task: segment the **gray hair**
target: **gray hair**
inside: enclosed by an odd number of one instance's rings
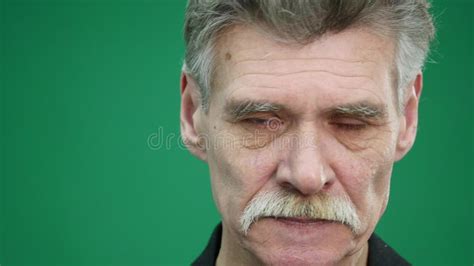
[[[382,36],[392,38],[396,49],[394,59],[394,85],[398,92],[399,109],[402,110],[405,96],[404,89],[423,67],[429,48],[429,43],[433,39],[435,31],[427,0],[189,0],[186,10],[184,35],[186,48],[183,71],[195,79],[200,89],[202,107],[207,111],[209,98],[215,71],[215,50],[217,39],[224,30],[235,25],[256,25],[280,40],[296,43],[305,44],[310,43],[327,32],[336,33],[350,27],[365,26]]]

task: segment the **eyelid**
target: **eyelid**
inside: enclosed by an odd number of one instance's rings
[[[344,115],[340,114],[342,115],[335,115],[331,116],[327,119],[332,123],[332,122],[337,123],[354,122],[354,124],[359,123],[371,124],[375,125],[380,123],[379,119],[375,117],[367,117],[356,115]]]
[[[241,121],[254,122],[261,122],[268,123],[273,121],[281,123],[283,123],[283,120],[279,118],[279,117],[275,115],[269,116],[260,116],[256,115],[258,116],[251,116],[243,118]]]
[[[350,117],[342,117],[334,119],[332,123],[350,124],[368,124],[368,123],[367,119],[358,118]]]
[[[357,124],[339,123],[334,123],[333,125],[340,129],[347,130],[360,130],[364,129],[368,127],[368,124],[363,123]]]
[[[257,119],[267,120],[272,118],[279,119],[281,120],[279,116],[277,114],[270,112],[259,112],[255,113],[251,113],[244,116],[239,120]]]
[[[275,132],[281,132],[281,130],[287,126],[284,120],[283,120],[275,114],[269,114],[271,115],[259,116],[252,116],[245,118],[241,119],[240,121],[252,127],[256,127],[262,129],[264,129]]]
[[[337,117],[339,118],[335,118],[329,122],[330,125],[343,130],[361,130],[367,128],[370,124],[370,122],[366,121],[367,120],[362,118],[348,117]]]
[[[258,124],[258,122],[266,123],[269,119],[256,117],[248,117],[250,118],[246,118],[242,119],[242,121],[254,123]]]

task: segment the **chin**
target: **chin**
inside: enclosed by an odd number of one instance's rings
[[[290,222],[281,221],[274,219],[264,219],[253,224],[245,238],[244,242],[247,250],[251,252],[259,261],[266,265],[332,265],[337,264],[358,250],[357,241],[355,236],[349,228],[344,225],[336,223],[329,223],[297,224]]]
[[[310,248],[296,249],[298,248],[292,248],[289,250],[280,250],[275,253],[269,254],[260,254],[264,257],[259,258],[264,265],[335,265],[339,263],[343,258],[336,256],[338,255],[331,252],[326,252],[316,251]]]

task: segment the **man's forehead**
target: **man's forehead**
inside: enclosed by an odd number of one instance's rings
[[[378,104],[387,102],[387,91],[390,83],[391,53],[391,43],[381,39],[369,32],[357,29],[323,37],[307,45],[297,45],[278,42],[254,28],[241,26],[230,29],[218,43],[218,56],[213,87],[215,91],[223,92],[224,100],[251,98],[255,100],[271,99],[274,103],[286,104],[285,101],[293,101],[293,105],[297,104],[304,105],[302,101],[314,106],[318,100],[318,107],[323,108],[338,105],[344,105],[364,101]],[[304,94],[303,100],[295,94]],[[352,100],[347,102],[340,100]]]
[[[242,61],[262,60],[273,61],[288,59],[300,60],[300,64],[305,62],[302,60],[314,59],[343,61],[360,63],[367,62],[375,62],[381,59],[392,59],[394,48],[392,41],[387,38],[383,38],[373,33],[369,28],[353,28],[337,33],[329,33],[310,42],[304,44],[291,41],[285,41],[271,35],[262,29],[255,26],[234,26],[221,34],[217,41],[217,56],[219,61],[235,63]]]
[[[392,67],[392,54],[393,47],[390,42],[361,29],[350,30],[335,34],[324,36],[307,45],[298,45],[279,42],[267,34],[262,33],[260,29],[253,27],[236,26],[224,33],[218,41],[213,84],[212,88],[220,88],[228,86],[230,82],[241,77],[255,74],[272,75],[276,77],[292,73],[312,71],[328,72],[342,77],[347,76],[373,78],[383,69]]]
[[[300,80],[272,74],[242,75],[239,81],[231,84],[225,88],[220,89],[220,93],[217,93],[221,103],[227,105],[236,105],[233,103],[252,102],[263,103],[268,102],[279,106],[301,111],[312,109],[322,109],[329,108],[333,106],[341,106],[361,102],[371,103],[375,105],[386,105],[390,99],[383,86],[378,87],[378,85],[370,76],[335,76],[330,80],[311,79],[311,76],[319,74],[329,76],[334,74],[328,74],[321,71],[323,74],[312,71],[307,73],[303,72],[296,75],[302,77]]]

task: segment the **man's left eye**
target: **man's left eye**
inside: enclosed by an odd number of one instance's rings
[[[353,131],[365,129],[367,126],[367,124],[359,123],[355,124],[349,123],[333,123],[333,125],[340,129],[345,130],[355,130]]]
[[[344,130],[347,131],[355,131],[362,130],[368,127],[368,123],[367,123],[364,121],[359,120],[355,119],[341,119],[339,120],[338,120],[330,122],[330,124],[338,129]]]

